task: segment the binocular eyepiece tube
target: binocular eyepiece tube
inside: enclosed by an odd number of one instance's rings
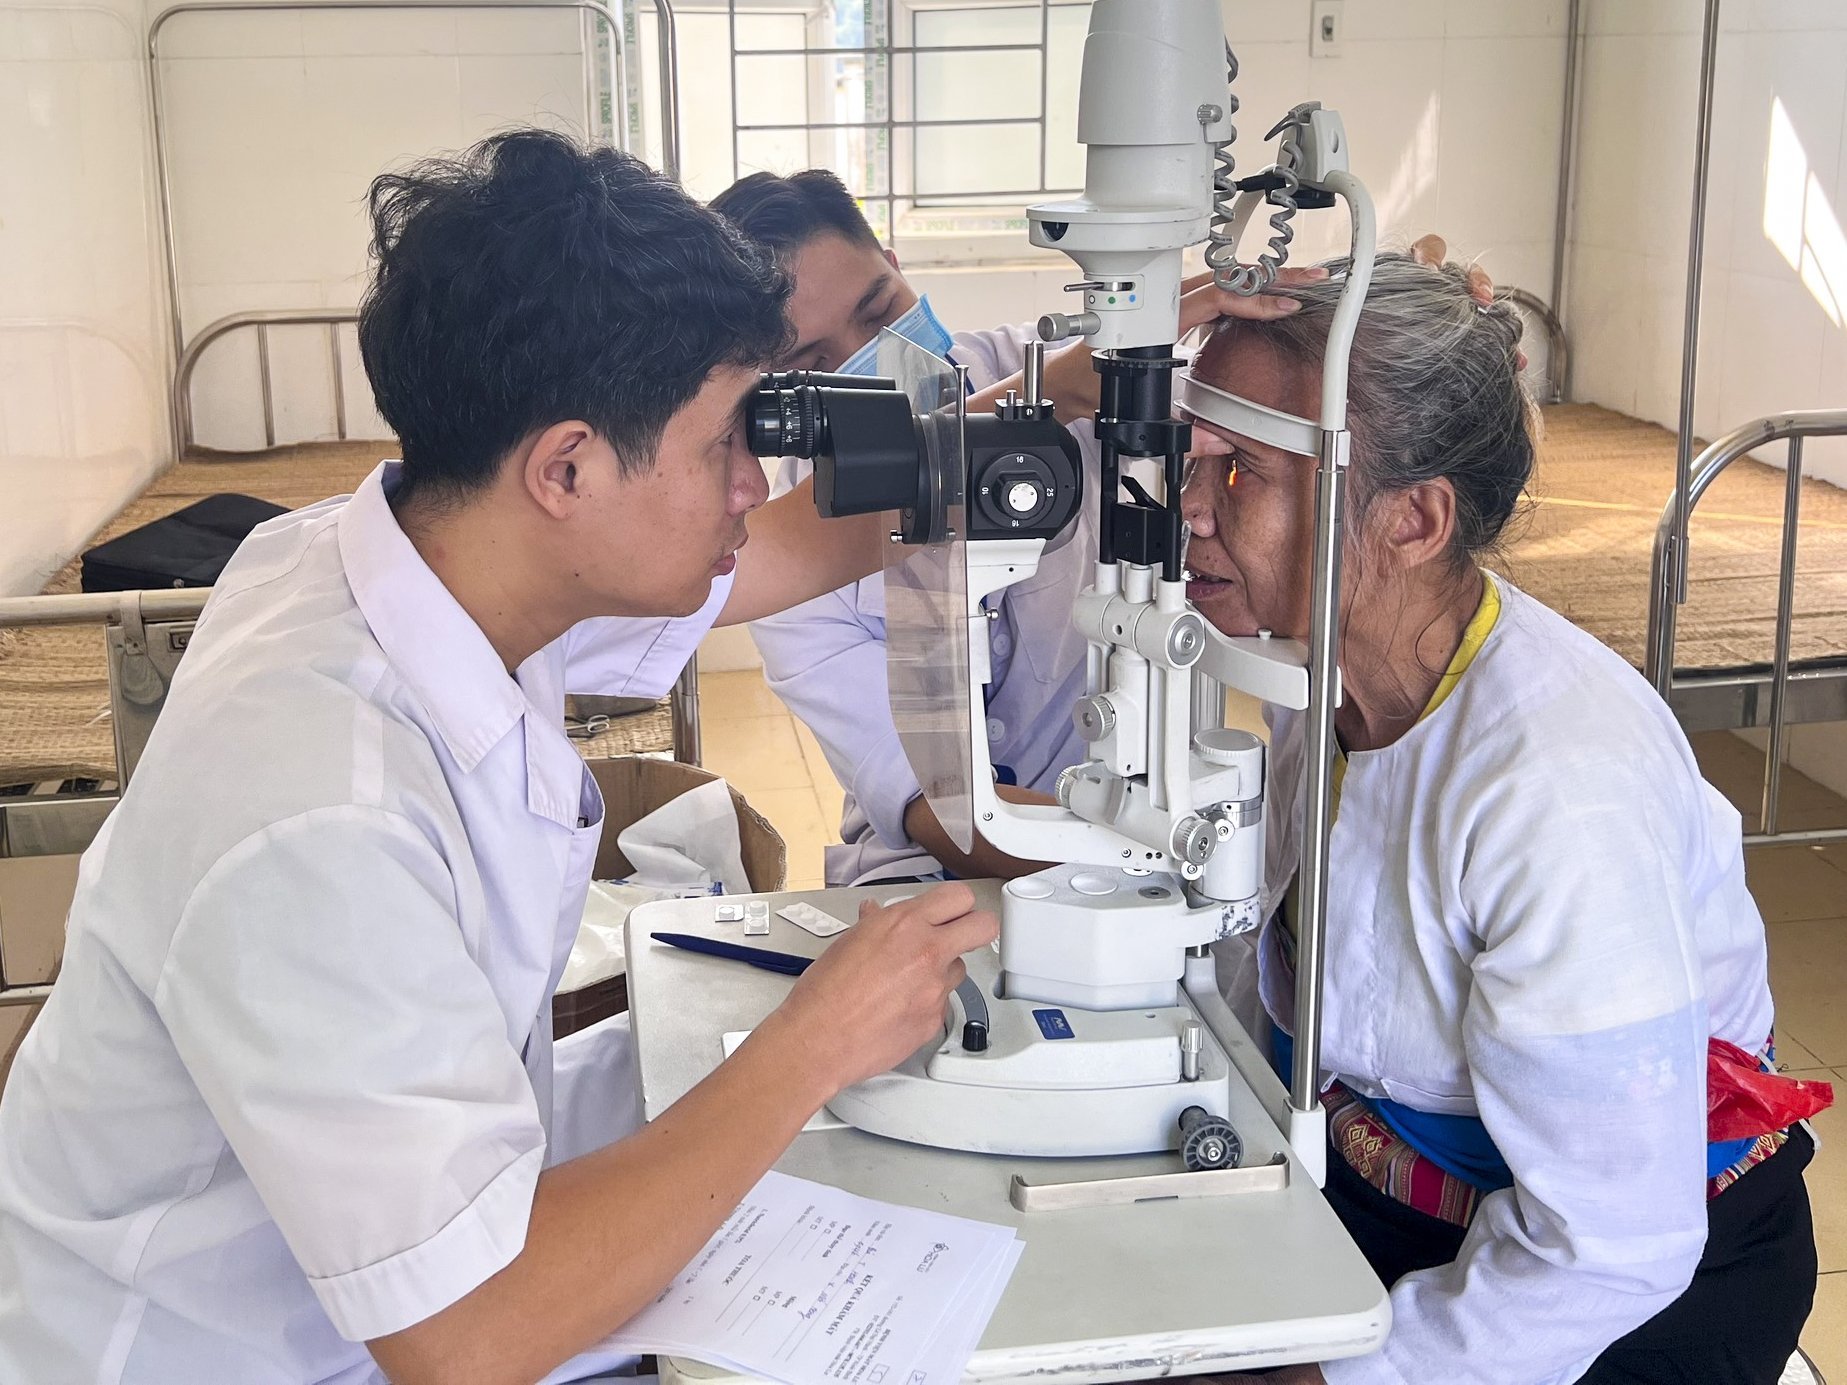
[[[802,372],[765,373],[745,406],[746,443],[760,457],[794,456],[815,461],[815,498],[820,515],[827,518],[887,511],[902,511],[907,540],[912,542],[913,514],[928,505],[928,455],[921,424],[906,393],[888,378]]]
[[[764,373],[744,406],[745,439],[751,452],[760,457],[796,457],[813,460],[817,511],[825,518],[894,511],[899,513],[899,535],[909,544],[940,542],[950,536],[947,515],[966,506],[966,538],[1055,538],[1075,519],[1082,496],[1082,462],[1074,438],[1044,408],[1010,405],[997,412],[961,415],[953,404],[920,413],[907,392],[889,378],[797,371]]]

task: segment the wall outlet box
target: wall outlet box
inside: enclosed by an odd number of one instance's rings
[[[1330,58],[1340,56],[1345,35],[1344,20],[1344,0],[1313,0],[1311,11],[1310,53],[1313,58]]]

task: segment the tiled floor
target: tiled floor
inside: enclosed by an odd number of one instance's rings
[[[1787,1068],[1839,1083],[1847,1103],[1847,879],[1847,845],[1824,848],[1776,847],[1752,852],[1748,864],[1751,885],[1767,923],[1781,1056]],[[706,766],[728,778],[779,829],[789,846],[789,886],[812,889],[822,884],[822,848],[838,839],[841,792],[812,736],[765,687],[759,673],[712,673],[701,679]],[[1823,1146],[1809,1172],[1822,1276],[1804,1344],[1835,1385],[1847,1382],[1847,1110],[1833,1110],[1816,1122]],[[1695,736],[1695,747],[1707,777],[1742,806],[1755,804],[1761,791],[1762,755],[1728,732]],[[1847,824],[1847,802],[1798,774],[1785,773],[1781,826],[1801,828]],[[1749,806],[1746,825],[1755,827],[1756,807]]]
[[[788,888],[819,888],[823,883],[823,848],[839,841],[842,793],[813,736],[767,688],[759,672],[704,673],[700,678],[701,724],[705,767],[725,777],[781,832],[788,849]]]
[[[1787,1070],[1834,1082],[1843,1104],[1814,1121],[1821,1147],[1807,1175],[1816,1228],[1821,1277],[1803,1345],[1827,1378],[1838,1385],[1847,1380],[1847,846],[1819,848],[1782,847],[1755,849],[1746,859],[1751,888],[1766,921],[1781,1060]],[[1745,810],[1748,827],[1756,826],[1764,757],[1728,732],[1695,736],[1695,749],[1707,777]],[[1803,776],[1785,772],[1780,828],[1805,828],[1847,825],[1847,802]]]

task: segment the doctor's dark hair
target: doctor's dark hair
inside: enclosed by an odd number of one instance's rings
[[[555,132],[520,130],[490,137],[454,159],[433,160],[375,179],[369,193],[374,273],[360,313],[359,345],[379,411],[398,434],[404,463],[402,495],[452,500],[490,484],[504,458],[524,439],[560,421],[582,419],[609,442],[629,475],[652,468],[663,429],[717,367],[767,364],[788,348],[791,333],[784,312],[791,284],[766,252],[636,158],[608,147],[584,147]]]
[[[1353,502],[1359,517],[1374,497],[1444,478],[1456,495],[1456,528],[1450,558],[1458,568],[1494,550],[1519,509],[1534,466],[1537,412],[1520,378],[1517,357],[1523,322],[1505,302],[1484,307],[1471,296],[1466,265],[1427,266],[1403,254],[1380,254],[1358,323],[1349,368],[1349,423],[1352,433]],[[1333,315],[1346,281],[1347,260],[1329,260],[1327,280],[1279,286],[1271,292],[1301,301],[1300,311],[1268,322],[1221,319],[1199,359],[1205,379],[1236,391],[1236,381],[1215,372],[1212,358],[1235,342],[1261,341],[1286,362],[1319,374]]]
[[[728,219],[754,241],[770,249],[784,264],[815,236],[830,233],[876,250],[881,245],[852,193],[837,175],[825,169],[811,169],[784,176],[763,172],[742,177],[710,202],[710,209]]]

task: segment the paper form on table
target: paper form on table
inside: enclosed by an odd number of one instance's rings
[[[960,1377],[1003,1292],[1022,1248],[1012,1228],[862,1198],[835,1188],[770,1172],[658,1299],[604,1344],[625,1350],[687,1356],[746,1374],[787,1382],[844,1382],[850,1385],[950,1385]]]

